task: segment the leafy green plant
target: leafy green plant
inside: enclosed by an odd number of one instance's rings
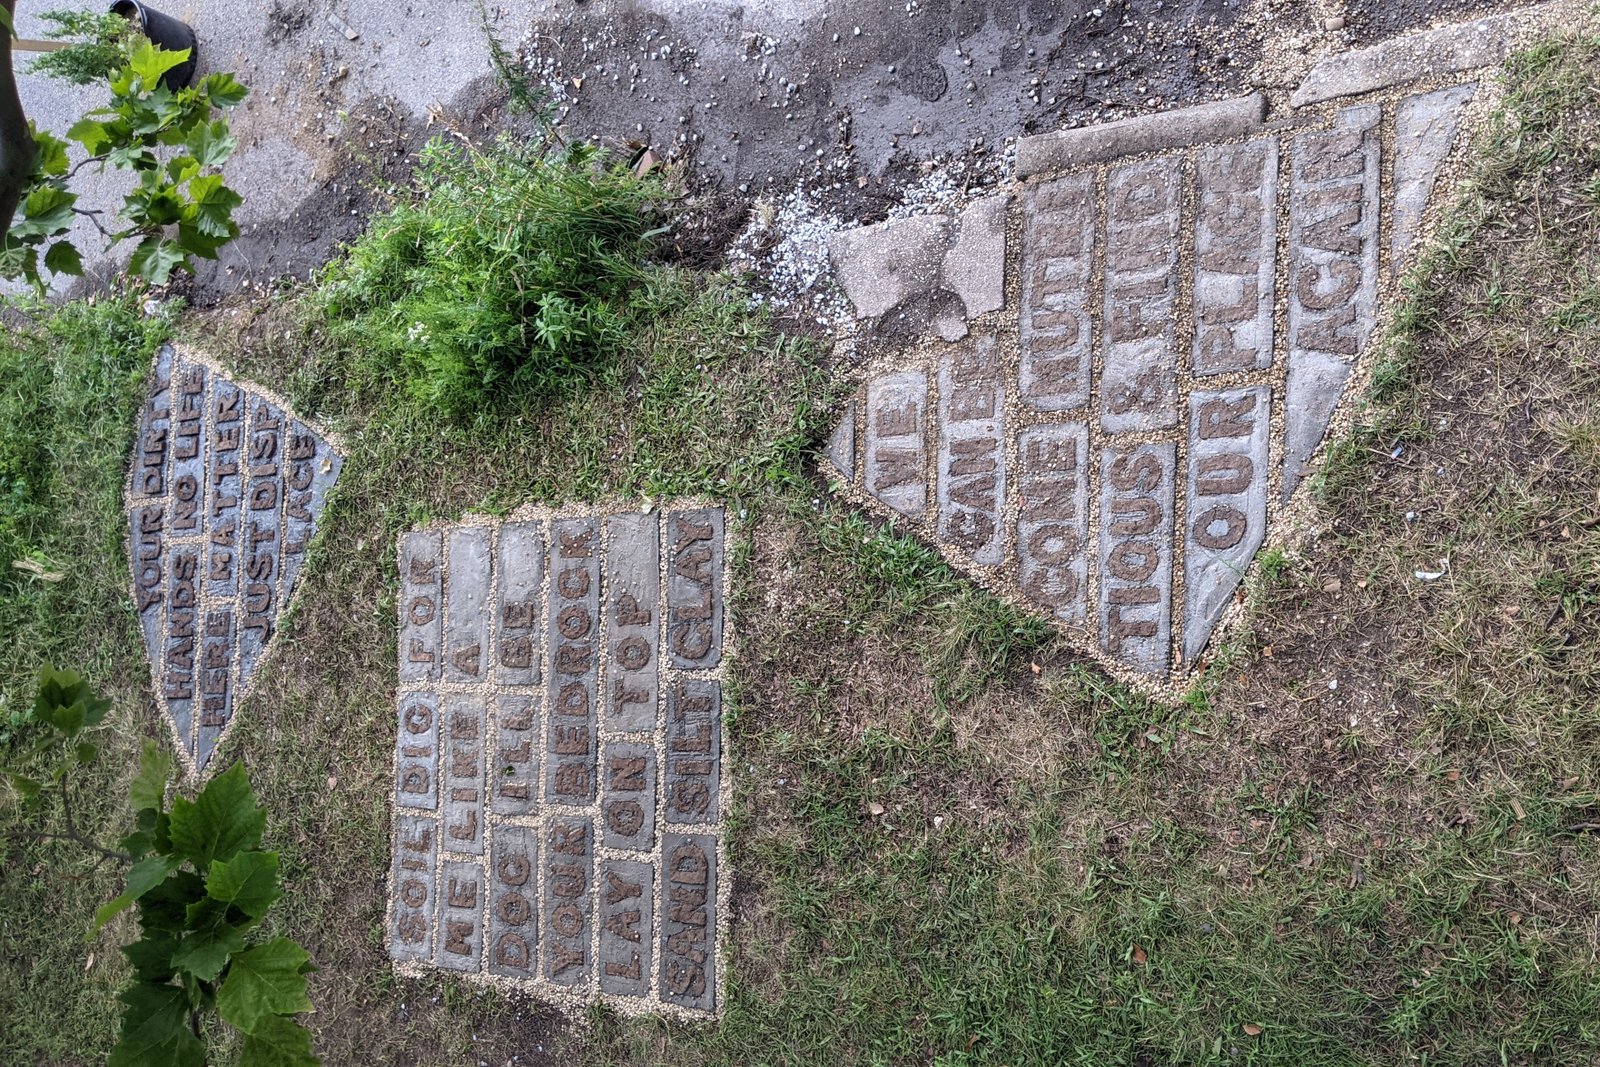
[[[71,41],[67,47],[42,53],[30,64],[29,73],[55,77],[77,85],[88,85],[109,79],[123,66],[129,45],[139,34],[137,23],[121,15],[88,11],[52,10],[41,14],[40,19],[51,27],[43,32],[48,39]]]
[[[322,276],[323,309],[342,334],[399,368],[412,395],[452,416],[478,411],[511,394],[547,396],[580,377],[619,345],[631,327],[630,292],[648,277],[642,262],[651,250],[653,210],[665,195],[657,179],[641,178],[584,143],[548,152],[528,149],[503,138],[487,151],[433,141],[421,152],[415,193],[373,222],[366,235]]]
[[[180,796],[164,804],[171,763],[154,742],[146,741],[129,795],[136,825],[114,850],[82,835],[71,812],[71,769],[95,761],[99,748],[82,736],[102,721],[112,702],[98,697],[79,673],[45,668],[31,720],[45,729],[36,734],[30,751],[48,768],[39,776],[7,775],[28,804],[37,807],[52,794],[59,797],[66,830],[34,833],[34,837],[71,840],[107,858],[130,864],[125,891],[96,912],[95,932],[129,908],[136,908],[141,937],[121,949],[133,967],[133,981],[119,996],[125,1007],[120,1038],[108,1061],[109,1067],[203,1067],[207,1058],[203,1024],[213,1012],[243,1035],[241,1067],[316,1065],[309,1033],[293,1017],[313,1009],[307,995],[308,953],[283,936],[250,945],[246,940],[280,896],[277,853],[259,848],[265,820],[241,764],[236,763],[206,785],[193,801]]]
[[[152,284],[165,285],[174,269],[191,267],[191,257],[215,259],[219,249],[239,233],[232,215],[243,199],[225,184],[219,169],[237,147],[225,118],[214,117],[218,111],[242,102],[248,90],[228,73],[210,74],[196,85],[173,91],[160,84],[162,75],[187,60],[189,51],[167,51],[144,39],[128,51],[125,64],[110,78],[111,105],[90,112],[68,131],[67,138],[82,145],[90,157],[70,169],[66,142],[27,123],[27,131],[36,149],[14,220],[0,239],[0,277],[25,279],[43,289],[42,271],[75,276],[83,272],[81,253],[66,236],[78,216],[88,216],[112,245],[136,239],[128,271]],[[127,224],[113,232],[100,221],[98,212],[80,209],[68,182],[77,169],[89,164],[132,171],[139,183],[126,195],[119,216]]]

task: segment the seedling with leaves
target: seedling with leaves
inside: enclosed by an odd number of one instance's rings
[[[88,217],[113,246],[127,240],[138,240],[128,268],[133,275],[156,285],[166,284],[175,268],[191,268],[192,258],[215,259],[220,248],[239,234],[232,215],[243,199],[225,184],[219,169],[237,147],[226,120],[216,114],[241,102],[248,90],[229,73],[210,74],[195,85],[173,91],[160,83],[164,73],[188,60],[189,51],[167,51],[142,38],[128,50],[125,62],[110,79],[111,105],[89,112],[67,132],[67,138],[82,145],[89,157],[69,169],[67,142],[28,123],[28,135],[37,149],[14,221],[0,238],[0,278],[23,278],[43,289],[43,272],[78,276],[83,270],[81,253],[66,237],[78,215]],[[107,229],[96,212],[80,208],[68,182],[79,169],[91,164],[134,172],[139,182],[125,197],[119,217],[127,224],[118,230]]]
[[[260,849],[265,813],[257,806],[242,764],[236,763],[206,785],[192,802],[180,795],[164,805],[171,763],[154,742],[146,741],[129,795],[136,825],[114,850],[81,836],[72,820],[69,783],[72,767],[94,761],[98,747],[80,736],[103,719],[111,702],[98,698],[80,674],[45,668],[33,712],[35,722],[49,728],[34,741],[35,754],[61,747],[53,768],[43,777],[8,776],[32,805],[58,790],[67,831],[34,836],[71,840],[130,865],[125,891],[97,911],[91,937],[125,910],[136,909],[141,937],[121,949],[133,966],[134,980],[119,996],[125,1007],[120,1039],[108,1061],[109,1067],[203,1067],[207,1058],[203,1024],[214,1013],[243,1035],[240,1067],[302,1067],[315,1064],[310,1035],[294,1016],[313,1010],[307,994],[308,953],[283,936],[249,945],[248,938],[280,896],[277,853]]]

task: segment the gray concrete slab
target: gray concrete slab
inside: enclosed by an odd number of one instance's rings
[[[1081,423],[1039,425],[1023,429],[1018,437],[1019,463],[1016,549],[1022,593],[1031,601],[1063,622],[1080,622],[1085,618],[1088,589],[1089,522],[1088,487],[1090,476],[1087,427]]]
[[[1279,156],[1277,139],[1263,138],[1240,144],[1206,148],[1196,153],[1197,215],[1195,226],[1194,342],[1191,355],[1193,372],[1199,375],[1268,369],[1273,357]]]
[[[485,701],[481,694],[448,693],[440,698],[440,714],[444,748],[441,788],[443,823],[442,847],[445,851],[473,855],[482,855],[484,838],[484,807],[485,751],[488,743]]]
[[[440,719],[438,698],[435,693],[425,691],[403,692],[397,695],[398,726],[396,748],[396,804],[401,807],[434,812],[439,807]]]
[[[543,977],[557,985],[579,988],[587,987],[592,974],[591,928],[594,918],[594,884],[595,844],[592,822],[586,818],[556,816],[545,825],[542,921],[544,941]]]
[[[445,580],[442,677],[447,682],[470,684],[486,680],[488,667],[489,603],[492,574],[489,532],[485,527],[463,526],[451,529],[445,538],[448,564]]]
[[[1022,177],[1109,161],[1124,156],[1135,155],[1246,135],[1261,127],[1265,112],[1265,99],[1259,92],[1186,108],[1074,129],[1062,130],[1020,138],[1017,147],[1017,174]]]
[[[725,540],[725,513],[720,507],[671,512],[666,518],[665,531],[667,558],[667,642],[671,666],[682,669],[711,669],[720,665],[723,645]]]
[[[1005,445],[1005,401],[998,343],[993,335],[986,334],[942,351],[938,367],[939,427],[936,492],[939,538],[967,552],[978,565],[993,567],[1002,563],[1006,543],[1003,516],[1006,494]]]
[[[927,376],[923,371],[906,371],[878,376],[868,383],[866,399],[865,468],[865,489],[888,507],[910,518],[920,518],[927,499],[924,436],[928,399]]]
[[[1166,675],[1171,657],[1175,445],[1145,444],[1122,447],[1113,445],[1102,450],[1099,561],[1099,639],[1102,649],[1115,660],[1138,672],[1159,677]]]
[[[654,730],[658,720],[661,616],[660,611],[661,540],[662,526],[660,514],[624,513],[607,518],[606,569],[606,674],[605,725],[610,731],[631,732]]]
[[[1028,188],[1023,201],[1023,241],[1019,392],[1025,404],[1042,411],[1072,410],[1087,403],[1090,391],[1092,325],[1089,308],[1094,245],[1098,214],[1092,174],[1083,174]]]
[[[534,978],[538,972],[537,870],[539,861],[537,835],[532,828],[517,826],[500,826],[494,829],[490,848],[487,969],[490,974],[523,979]]]
[[[499,530],[496,549],[497,616],[495,620],[494,678],[500,686],[532,686],[540,680],[542,653],[541,589],[543,585],[545,552],[542,523],[507,523]]]
[[[1175,157],[1122,166],[1108,175],[1106,194],[1106,253],[1102,349],[1103,367],[1100,383],[1101,427],[1108,432],[1151,431],[1171,427],[1177,422],[1175,319],[1182,163]]]
[[[722,693],[720,681],[704,679],[679,679],[668,692],[663,816],[666,822],[685,824],[714,824],[720,817]]]
[[[1461,110],[1476,92],[1476,84],[1451,87],[1406,98],[1396,108],[1394,171],[1390,258],[1392,268],[1398,270],[1409,252],[1419,230],[1439,172],[1454,146],[1460,123]]]
[[[1476,19],[1437,29],[1395,38],[1371,47],[1333,54],[1318,62],[1291,96],[1291,106],[1300,107],[1346,96],[1357,95],[1431,77],[1498,64],[1508,55],[1520,21],[1516,13]]]
[[[660,931],[661,941],[660,996],[668,1003],[705,1011],[715,1011],[718,860],[715,836],[667,834],[663,840]]]
[[[438,878],[437,906],[439,914],[433,960],[437,967],[458,971],[473,972],[481,970],[483,961],[485,882],[483,866],[477,861],[446,859],[441,863]]]
[[[600,904],[599,958],[601,962],[600,987],[603,993],[633,996],[649,996],[655,938],[654,889],[655,877],[653,864],[634,860],[607,859],[602,861],[599,884]]]
[[[430,958],[432,953],[431,937],[436,908],[436,872],[438,825],[434,818],[401,813],[396,818],[391,880],[390,913],[387,934],[390,956],[397,960],[417,960]]]
[[[547,803],[586,806],[594,799],[599,723],[600,609],[600,523],[593,518],[559,520],[551,524],[547,618],[550,662],[546,673],[549,723],[545,763],[545,798]]]
[[[1192,669],[1263,540],[1266,531],[1272,389],[1267,384],[1214,392],[1191,393],[1188,446],[1187,512],[1184,545],[1183,660]]]

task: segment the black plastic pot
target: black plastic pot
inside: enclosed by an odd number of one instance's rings
[[[114,0],[109,7],[110,13],[120,15],[138,22],[142,33],[155,44],[170,51],[189,50],[188,60],[165,73],[161,80],[163,86],[172,91],[186,87],[191,80],[196,67],[198,51],[194,31],[183,21],[147,6],[139,0]]]

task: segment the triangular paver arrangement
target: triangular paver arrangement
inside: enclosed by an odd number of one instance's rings
[[[1323,61],[1298,93],[1309,106],[1268,122],[1261,95],[1021,141],[1017,188],[967,205],[959,215],[899,219],[839,234],[832,249],[839,280],[863,320],[920,312],[931,336],[874,364],[830,439],[828,456],[844,493],[929,538],[953,564],[1048,617],[1113,670],[1160,684],[1179,683],[1197,664],[1277,513],[1304,481],[1336,407],[1377,323],[1379,297],[1418,242],[1425,206],[1457,140],[1470,81],[1331,105],[1321,101],[1496,62],[1504,56],[1511,23],[1490,19]]]
[[[272,642],[279,618],[296,590],[306,552],[343,461],[324,435],[293,415],[281,402],[256,387],[236,385],[204,359],[163,345],[154,364],[150,397],[142,412],[127,494],[135,607],[152,667],[155,697],[174,730],[182,758],[191,771],[203,772]]]

